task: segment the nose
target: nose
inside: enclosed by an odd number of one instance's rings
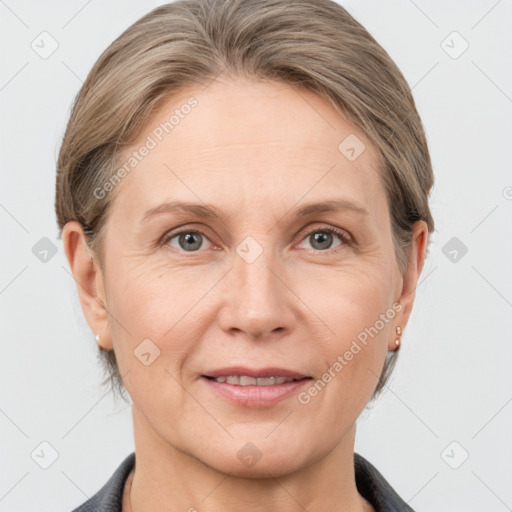
[[[223,306],[219,313],[219,324],[224,331],[233,334],[237,333],[253,340],[262,340],[279,338],[290,332],[296,319],[294,308],[298,300],[292,292],[289,283],[290,279],[287,271],[272,254],[271,249],[265,249],[253,262],[235,254],[233,267],[226,277],[223,290]]]

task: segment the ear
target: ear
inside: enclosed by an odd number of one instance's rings
[[[83,312],[87,322],[92,331],[100,336],[98,343],[103,349],[112,349],[112,342],[110,332],[102,272],[93,254],[87,245],[82,225],[76,221],[69,221],[62,230],[62,237],[65,254],[76,284]]]
[[[412,238],[408,258],[408,264],[406,269],[402,276],[402,285],[398,302],[402,305],[402,309],[396,320],[396,326],[400,326],[403,332],[408,322],[414,304],[415,294],[418,283],[424,264],[426,255],[428,236],[428,226],[425,221],[421,220],[414,223]],[[393,337],[390,341],[389,351],[398,349],[394,342],[396,338],[394,330]]]

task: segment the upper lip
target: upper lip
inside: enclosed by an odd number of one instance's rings
[[[243,375],[258,378],[258,377],[263,378],[268,377],[279,376],[297,379],[307,378],[307,376],[298,372],[278,367],[269,367],[258,369],[249,368],[241,366],[233,366],[206,371],[203,375],[207,377],[235,376],[236,375],[241,376]]]

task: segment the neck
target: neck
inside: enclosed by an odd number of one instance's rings
[[[166,442],[155,432],[142,414],[132,404],[136,459],[136,466],[127,479],[123,501],[123,512],[155,512],[163,510],[174,512],[182,511],[195,512],[206,509],[210,512],[234,512],[242,509],[247,512],[262,512],[279,508],[280,512],[297,512],[323,510],[341,510],[353,512],[373,512],[371,505],[359,495],[356,488],[353,456],[355,436],[355,425],[350,428],[342,439],[331,452],[307,466],[277,477],[268,472],[267,478],[245,478],[219,471],[187,452],[177,449]]]

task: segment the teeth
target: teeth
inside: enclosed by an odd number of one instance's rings
[[[278,384],[282,384],[286,382],[291,382],[296,379],[279,376],[277,376],[262,378],[256,378],[244,375],[240,376],[221,376],[213,379],[217,382],[243,386],[255,385],[260,386],[269,386]]]

